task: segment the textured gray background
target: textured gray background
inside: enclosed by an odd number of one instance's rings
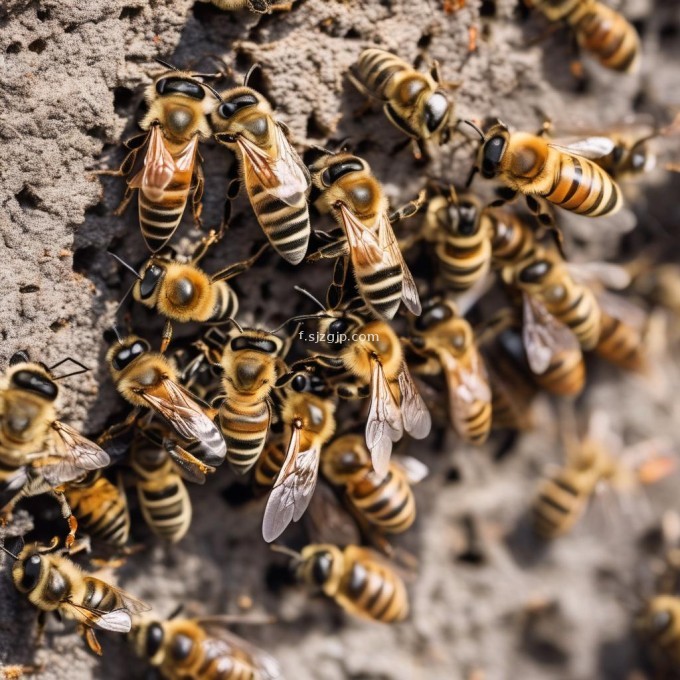
[[[157,71],[153,56],[209,71],[216,67],[205,55],[217,54],[242,73],[255,61],[263,66],[261,84],[300,146],[347,138],[369,159],[395,204],[408,200],[419,190],[422,174],[407,152],[390,155],[401,139],[378,112],[355,120],[353,113],[363,102],[342,76],[364,46],[379,45],[414,59],[420,41],[441,64],[446,80],[464,82],[454,96],[459,116],[498,116],[519,128],[536,129],[544,116],[599,127],[640,111],[663,117],[668,107],[680,105],[679,11],[675,2],[631,0],[623,8],[644,29],[645,63],[638,77],[616,77],[588,62],[589,88],[578,95],[568,70],[569,48],[565,35],[555,35],[535,47],[528,42],[546,28],[538,18],[518,22],[513,0],[498,0],[495,16],[479,20],[480,2],[472,0],[452,17],[441,13],[441,0],[300,0],[293,12],[260,18],[246,13],[225,14],[199,1],[9,0],[0,11],[0,367],[20,347],[49,362],[71,353],[94,369],[67,382],[62,394],[62,418],[93,434],[120,405],[101,365],[105,348],[101,336],[130,282],[104,252],[109,246],[136,264],[145,256],[133,209],[119,219],[110,215],[121,197],[120,181],[92,179],[89,171],[120,164],[122,140],[132,136],[142,88]],[[119,583],[166,615],[182,600],[195,612],[235,612],[238,595],[251,595],[257,610],[276,614],[279,624],[241,631],[279,657],[289,679],[467,679],[477,669],[485,680],[625,678],[637,666],[635,647],[629,635],[630,612],[620,591],[645,558],[630,530],[578,531],[543,552],[530,541],[522,521],[528,498],[546,462],[559,460],[552,405],[540,399],[536,409],[537,431],[525,437],[511,460],[492,466],[488,451],[471,450],[450,439],[434,453],[424,444],[405,446],[431,464],[432,476],[418,490],[420,519],[404,543],[420,557],[420,574],[412,586],[413,619],[393,628],[354,622],[323,601],[307,599],[301,590],[266,588],[265,568],[276,560],[258,537],[262,504],[228,505],[221,494],[233,481],[225,469],[204,488],[193,488],[194,527],[180,546],[168,550],[156,544],[119,571]],[[5,572],[0,588],[0,662],[44,662],[43,678],[144,678],[144,664],[132,661],[122,640],[104,636],[105,657],[100,663],[69,630],[53,624],[45,646],[34,655],[32,643],[34,612],[17,597]],[[613,412],[614,424],[630,443],[659,432],[678,441],[677,368],[666,363],[664,384],[650,385],[597,365],[583,408],[603,404]],[[657,172],[636,195],[645,240],[665,235],[678,225],[677,184]],[[245,313],[268,319],[262,297],[289,298],[292,270],[270,258],[239,281]],[[230,233],[205,265],[210,270],[243,257],[259,234],[241,201]],[[206,223],[218,223],[231,158],[226,151],[206,146]],[[444,149],[425,172],[432,176],[463,181],[470,166],[470,147]],[[485,559],[478,565],[460,562],[461,516],[471,513],[481,521]],[[658,507],[675,502],[676,478],[653,491],[651,516],[634,528],[638,535],[658,517]],[[296,281],[322,291],[327,271],[307,266],[293,273]],[[525,608],[538,597],[557,605],[531,626]],[[483,30],[478,52],[466,58],[468,27],[473,24]],[[137,314],[136,323],[153,335],[159,326],[148,315]],[[188,223],[181,229],[182,244],[195,235]],[[611,249],[611,244],[594,243],[591,252]]]

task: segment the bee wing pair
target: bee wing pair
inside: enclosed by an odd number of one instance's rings
[[[374,360],[371,379],[371,399],[366,426],[366,443],[371,455],[373,467],[379,476],[384,477],[388,472],[393,443],[401,439],[405,430],[414,438],[421,439],[427,436],[431,428],[431,416],[414,383],[405,363],[403,365],[398,380],[401,402],[399,403],[393,393],[380,361]]]
[[[194,135],[178,156],[174,158],[166,146],[160,126],[156,125],[150,129],[146,152],[143,162],[143,167],[128,183],[129,187],[140,189],[150,200],[157,201],[161,200],[175,173],[190,171],[194,164],[195,160],[198,142],[198,136]]]
[[[492,394],[484,365],[476,351],[471,350],[471,367],[466,367],[447,351],[438,352],[443,368],[448,391],[449,403],[449,417],[458,432],[465,432],[468,426],[467,422],[472,415],[471,408],[479,401],[487,403],[491,402]]]
[[[227,628],[228,620],[221,621],[218,616],[194,619],[195,623],[201,626],[208,636],[202,643],[205,659],[216,659],[214,668],[215,672],[219,677],[221,671],[228,675],[232,668],[230,658],[238,651],[245,652],[250,658],[255,673],[253,677],[259,680],[282,680],[283,676],[278,662],[270,655],[232,632]],[[219,657],[224,657],[229,663],[225,663],[223,669]]]
[[[38,453],[32,463],[32,468],[53,487],[73,480],[81,476],[84,472],[98,469],[107,466],[110,462],[109,455],[97,445],[69,426],[56,420],[51,424],[55,435],[49,438],[49,451]],[[13,486],[19,483],[19,478],[10,481]],[[26,479],[25,472],[23,478],[24,483]]]
[[[168,379],[163,379],[160,388],[153,393],[147,390],[140,393],[141,397],[148,403],[149,407],[167,421],[184,440],[191,441],[197,440],[201,442],[202,450],[205,454],[205,463],[199,461],[179,446],[174,448],[180,456],[179,464],[186,469],[193,460],[202,473],[206,472],[205,467],[221,464],[226,456],[226,444],[219,430],[213,421],[206,415],[201,406],[190,393],[179,385]]]
[[[279,124],[274,124],[276,145],[279,154],[274,157],[243,136],[238,136],[237,142],[242,154],[244,166],[244,175],[249,192],[253,182],[253,175],[269,194],[291,206],[298,205],[311,186],[309,173],[290,144]]]
[[[544,305],[525,292],[523,298],[523,312],[524,318],[522,332],[523,341],[530,369],[537,375],[541,375],[547,371],[554,357],[562,351],[580,351],[580,345],[576,336],[569,327],[558,320],[548,312]]]
[[[391,268],[398,267],[402,276],[401,298],[408,310],[415,315],[420,315],[422,309],[417,288],[411,273],[403,257],[387,214],[383,213],[378,217],[377,228],[375,232],[370,229],[357,218],[351,210],[341,203],[340,208],[340,214],[346,235],[351,259],[356,268],[371,266],[377,273]]]
[[[320,454],[320,446],[314,446],[307,450],[300,452],[300,428],[293,426],[291,436],[284,463],[271,492],[265,510],[262,530],[265,541],[271,542],[280,536],[291,521],[297,522],[302,517],[310,502],[317,482]]]
[[[573,139],[557,140],[549,142],[549,146],[561,152],[576,155],[592,160],[596,160],[604,157],[613,152],[616,147],[614,140],[605,136],[592,136],[580,139]]]

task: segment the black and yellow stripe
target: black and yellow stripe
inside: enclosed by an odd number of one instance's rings
[[[596,353],[607,361],[626,370],[639,372],[645,368],[646,364],[642,335],[637,329],[602,311],[601,330],[599,340],[595,349]]]
[[[232,399],[225,399],[222,403],[219,410],[219,425],[227,445],[227,459],[234,470],[240,474],[245,474],[255,465],[262,451],[268,431],[271,418],[270,406],[266,400],[253,403]]]
[[[500,267],[515,264],[525,259],[534,247],[535,241],[532,229],[515,215],[504,211],[491,211],[490,215],[492,236],[491,237],[492,261],[495,267]]]
[[[405,62],[393,54],[377,48],[369,48],[362,52],[357,63],[357,75],[366,88],[380,98],[389,99],[387,88],[390,81],[395,74],[408,72],[412,70]]]
[[[492,401],[487,401],[477,400],[467,408],[468,412],[463,417],[458,419],[454,424],[457,434],[467,442],[478,445],[486,441],[490,432],[492,420]]]
[[[437,244],[435,251],[440,267],[440,273],[446,287],[453,291],[459,292],[467,290],[480,279],[487,268],[491,258],[491,245],[486,231],[480,229],[477,233],[470,236],[448,234],[444,240]]]
[[[285,461],[286,453],[285,448],[281,442],[272,442],[265,447],[257,462],[254,472],[254,481],[256,488],[263,491],[271,489]]]
[[[390,319],[394,317],[399,307],[401,299],[403,282],[403,271],[401,265],[394,265],[377,271],[371,267],[357,267],[355,272],[358,288],[363,298],[376,312],[380,317]]]
[[[578,473],[565,467],[552,478],[544,481],[540,488],[533,510],[534,528],[539,535],[548,539],[553,538],[568,531],[578,519],[583,511],[586,500],[590,492],[590,485],[585,489],[578,479]]]
[[[216,297],[213,311],[207,323],[221,323],[236,317],[239,307],[238,297],[235,292],[226,281],[218,281],[211,284],[215,287]]]
[[[564,396],[574,396],[581,393],[585,384],[585,365],[581,351],[577,347],[574,351],[563,350],[553,356],[546,371],[541,374],[533,374],[538,385],[555,395]]]

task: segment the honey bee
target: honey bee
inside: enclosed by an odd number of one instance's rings
[[[621,190],[613,179],[601,168],[587,156],[594,154],[596,149],[587,149],[577,146],[575,150],[558,145],[539,136],[524,132],[511,133],[504,123],[499,122],[484,133],[474,126],[482,140],[473,173],[479,171],[485,179],[496,179],[504,185],[503,199],[510,200],[520,193],[526,196],[529,207],[535,212],[540,212],[539,199],[544,199],[566,210],[590,217],[596,217],[613,214],[623,206]]]
[[[220,9],[230,11],[247,9],[254,13],[265,14],[275,11],[288,11],[292,8],[293,0],[209,0]]]
[[[240,181],[245,185],[252,208],[259,223],[274,249],[288,262],[297,265],[305,258],[311,232],[307,198],[311,184],[308,170],[288,140],[285,126],[276,120],[269,102],[255,90],[247,86],[250,71],[246,76],[243,87],[235,88],[221,93],[219,102],[210,115],[210,121],[216,140],[234,151],[238,157]],[[234,187],[230,187],[230,195],[235,194]]]
[[[130,516],[126,496],[121,484],[114,484],[96,470],[87,474],[82,478],[69,483],[64,492],[68,503],[79,523],[92,537],[97,538],[113,546],[122,547],[127,543],[130,529]]]
[[[573,332],[583,349],[588,350],[592,349],[597,345],[601,331],[601,310],[594,293],[588,286],[582,284],[572,276],[566,264],[554,250],[537,247],[528,259],[505,273],[515,287],[525,293],[525,315],[530,307],[535,314],[540,307]],[[528,328],[525,336],[533,330]]]
[[[218,414],[220,428],[227,444],[227,458],[232,468],[239,474],[245,474],[255,465],[263,449],[272,418],[271,390],[286,370],[280,357],[284,350],[284,340],[264,330],[246,328],[226,340],[219,361],[223,369],[222,390],[218,398],[220,402]]]
[[[153,421],[137,429],[130,450],[130,464],[136,476],[135,484],[137,491],[141,513],[147,525],[155,535],[171,543],[177,543],[185,536],[190,526],[192,517],[192,504],[184,481],[170,455],[173,446],[168,440],[166,427]],[[205,477],[198,478],[192,477],[192,481],[202,483]]]
[[[142,617],[133,624],[130,639],[137,654],[159,670],[161,676],[167,680],[186,680],[190,678],[201,678],[208,680],[282,680],[282,674],[277,661],[273,657],[230,632],[226,626],[227,617],[212,616],[200,619],[175,618],[164,621]]]
[[[419,202],[411,203],[390,217],[388,202],[381,186],[364,160],[347,153],[324,155],[311,166],[312,180],[321,193],[320,202],[343,228],[345,236],[339,240],[324,246],[307,259],[340,258],[351,261],[359,292],[370,310],[379,318],[390,319],[395,316],[401,300],[414,315],[420,314],[421,308],[417,287],[405,262],[391,225],[391,220],[411,215],[419,208]]]
[[[345,497],[354,511],[366,523],[386,533],[402,533],[412,525],[416,516],[416,504],[411,485],[420,482],[427,474],[427,468],[414,458],[401,458],[399,462],[391,460],[387,475],[380,480],[373,471],[370,455],[365,445],[364,438],[357,435],[344,435],[335,439],[322,453],[321,466],[323,476],[333,484],[343,488]]]
[[[319,337],[343,339],[339,344],[329,342],[329,347],[334,353],[327,355],[319,354],[300,361],[294,365],[317,364],[332,369],[336,374],[328,377],[329,383],[341,398],[354,398],[371,397],[365,432],[366,442],[377,475],[383,477],[387,474],[393,443],[400,440],[405,430],[415,439],[425,438],[431,430],[431,416],[412,379],[403,355],[403,350],[399,339],[389,324],[383,321],[371,321],[367,323],[357,314],[339,311],[325,313],[321,319]]]
[[[152,352],[148,342],[134,335],[123,338],[119,337],[109,350],[106,359],[115,385],[120,395],[136,408],[126,420],[126,424],[133,422],[141,409],[147,408],[167,422],[182,439],[192,443],[192,453],[182,446],[176,445],[169,449],[169,453],[180,467],[199,476],[211,471],[223,462],[227,452],[224,440],[218,428],[206,413],[206,408],[197,402],[194,396],[179,384],[176,372],[168,360],[161,354]]]
[[[89,647],[95,653],[101,656],[102,652],[94,630],[105,630],[123,633],[130,632],[132,621],[131,616],[146,611],[149,607],[127,593],[100,579],[84,574],[79,566],[63,555],[54,552],[54,546],[44,546],[34,543],[25,546],[18,555],[14,555],[2,546],[3,550],[15,559],[12,575],[15,586],[35,607],[44,612],[57,612],[61,617],[74,620],[80,624],[82,633]]]
[[[647,366],[646,350],[644,344],[644,339],[638,328],[622,319],[603,310],[602,314],[600,338],[595,348],[595,353],[607,361],[619,367],[632,372],[643,372]]]
[[[447,300],[435,298],[426,303],[423,313],[413,325],[416,335],[407,341],[415,352],[428,359],[426,363],[418,367],[418,371],[425,374],[443,374],[447,386],[449,418],[452,426],[463,439],[474,444],[482,444],[487,438],[492,424],[492,395],[484,362],[475,342],[474,333],[468,322],[458,314],[455,305]]]
[[[209,103],[205,100],[211,88],[198,80],[202,75],[177,70],[162,62],[164,66],[172,69],[156,77],[144,94],[149,108],[139,125],[146,133],[130,142],[133,147],[118,171],[107,173],[128,176],[126,194],[116,213],[121,214],[132,198],[135,190],[139,190],[139,218],[142,234],[150,251],[157,252],[168,242],[177,229],[190,196],[195,220],[199,222],[204,181],[202,171],[197,161],[199,139],[209,137],[211,133],[207,118]]]
[[[11,497],[0,512],[7,518],[21,498],[49,492],[57,498],[70,529],[65,545],[70,548],[75,538],[77,523],[60,488],[63,484],[74,481],[87,472],[103,468],[111,462],[108,454],[97,445],[66,424],[56,419],[55,403],[58,396],[57,380],[88,370],[81,364],[70,358],[61,361],[49,368],[41,363],[31,362],[26,352],[17,352],[10,360],[10,366],[0,382],[0,481],[2,492]],[[52,371],[66,361],[71,361],[81,368],[77,371],[57,377]]]
[[[598,0],[527,0],[528,5],[535,8],[545,15],[548,20],[555,22],[564,21],[573,29],[580,46],[595,57],[604,67],[624,73],[634,73],[638,70],[641,51],[639,37],[634,27],[619,13]]]
[[[271,542],[280,536],[292,520],[297,523],[307,509],[316,485],[322,447],[330,440],[335,430],[335,405],[321,380],[304,371],[296,371],[281,378],[280,383],[283,390],[283,401],[280,412],[280,418],[284,426],[284,439],[287,443],[285,460],[275,481],[265,509],[262,530],[265,541]]]
[[[680,666],[680,598],[673,595],[663,594],[652,597],[637,618],[635,627],[640,636],[648,643],[658,659],[674,667]]]
[[[277,437],[267,443],[264,447],[255,465],[254,470],[253,480],[255,487],[258,491],[269,491],[273,486],[282,468],[286,458],[287,451],[285,441],[281,438]]]
[[[363,51],[360,56],[354,72],[348,74],[350,80],[363,95],[384,102],[383,110],[390,122],[399,130],[415,140],[432,141],[444,143],[448,140],[453,116],[453,104],[443,89],[437,63],[434,63],[430,73],[423,73],[415,69],[392,53],[378,48],[370,48]]]
[[[319,589],[347,612],[361,618],[383,623],[403,621],[408,616],[409,608],[408,593],[401,577],[391,565],[379,554],[369,549],[350,544],[342,549],[332,544],[313,544],[305,547],[300,554],[290,553],[298,562],[297,575],[310,589]]]

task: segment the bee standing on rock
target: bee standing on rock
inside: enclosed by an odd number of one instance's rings
[[[391,222],[414,214],[420,206],[420,202],[411,203],[390,216],[388,202],[381,186],[365,160],[347,153],[324,155],[311,166],[313,182],[322,193],[319,201],[322,208],[330,211],[335,219],[343,228],[344,237],[323,247],[307,259],[311,260],[324,258],[337,259],[341,266],[336,266],[336,280],[341,273],[342,281],[335,280],[334,285],[342,289],[347,272],[346,259],[351,262],[359,292],[372,313],[382,319],[394,318],[402,300],[409,311],[416,315],[420,314],[421,306],[417,287],[400,250]]]
[[[100,579],[84,574],[79,566],[63,555],[54,552],[54,546],[41,546],[37,543],[26,545],[18,555],[14,555],[3,547],[4,551],[16,560],[11,573],[17,590],[26,595],[31,604],[43,612],[55,612],[65,618],[74,620],[80,624],[81,631],[89,647],[94,653],[101,655],[102,651],[95,634],[96,629],[123,633],[130,632],[132,621],[131,616],[146,611],[149,607],[127,593]]]
[[[598,0],[524,0],[528,5],[535,8],[553,22],[564,21],[574,30],[578,42],[581,47],[598,59],[601,64],[607,68],[624,73],[635,73],[639,67],[641,50],[639,37],[634,27],[619,13]]]
[[[244,9],[248,9],[252,12],[262,14],[270,13],[274,11],[288,11],[292,8],[293,0],[209,0],[219,8],[224,10],[231,11]]]
[[[302,261],[306,253],[311,231],[307,199],[310,187],[310,178],[306,167],[288,140],[284,125],[276,120],[270,104],[261,94],[247,86],[250,71],[246,76],[243,86],[222,92],[219,101],[210,114],[210,123],[216,140],[236,153],[238,159],[240,181],[245,185],[252,208],[259,223],[274,249],[288,262],[295,265]],[[230,199],[236,192],[234,187],[229,186]]]
[[[438,64],[434,63],[430,73],[423,73],[415,69],[392,53],[378,48],[370,48],[362,51],[354,72],[349,72],[349,79],[361,93],[368,97],[384,101],[384,113],[393,125],[414,140],[421,142],[432,141],[445,144],[449,137],[453,115],[453,104],[443,89],[438,69]]]
[[[110,463],[110,458],[104,450],[72,428],[56,419],[55,403],[59,391],[56,381],[68,376],[55,376],[53,370],[65,361],[72,361],[80,367],[73,375],[88,369],[72,359],[62,361],[49,368],[43,364],[30,361],[26,352],[18,352],[10,359],[10,367],[0,381],[0,490],[9,497],[0,512],[6,519],[21,498],[49,492],[60,502],[64,518],[69,522],[69,533],[66,540],[67,549],[74,543],[77,524],[60,486],[78,479],[85,473],[103,468]]]
[[[134,190],[138,190],[139,218],[142,234],[150,250],[155,253],[168,242],[178,227],[190,196],[195,220],[199,222],[203,189],[203,175],[198,160],[198,141],[211,135],[207,117],[211,105],[206,99],[209,95],[207,86],[198,80],[202,75],[173,69],[155,78],[144,94],[150,109],[139,124],[146,134],[131,141],[133,148],[117,172],[106,171],[102,174],[126,175],[127,179],[127,192],[116,214],[121,213],[132,198]]]

